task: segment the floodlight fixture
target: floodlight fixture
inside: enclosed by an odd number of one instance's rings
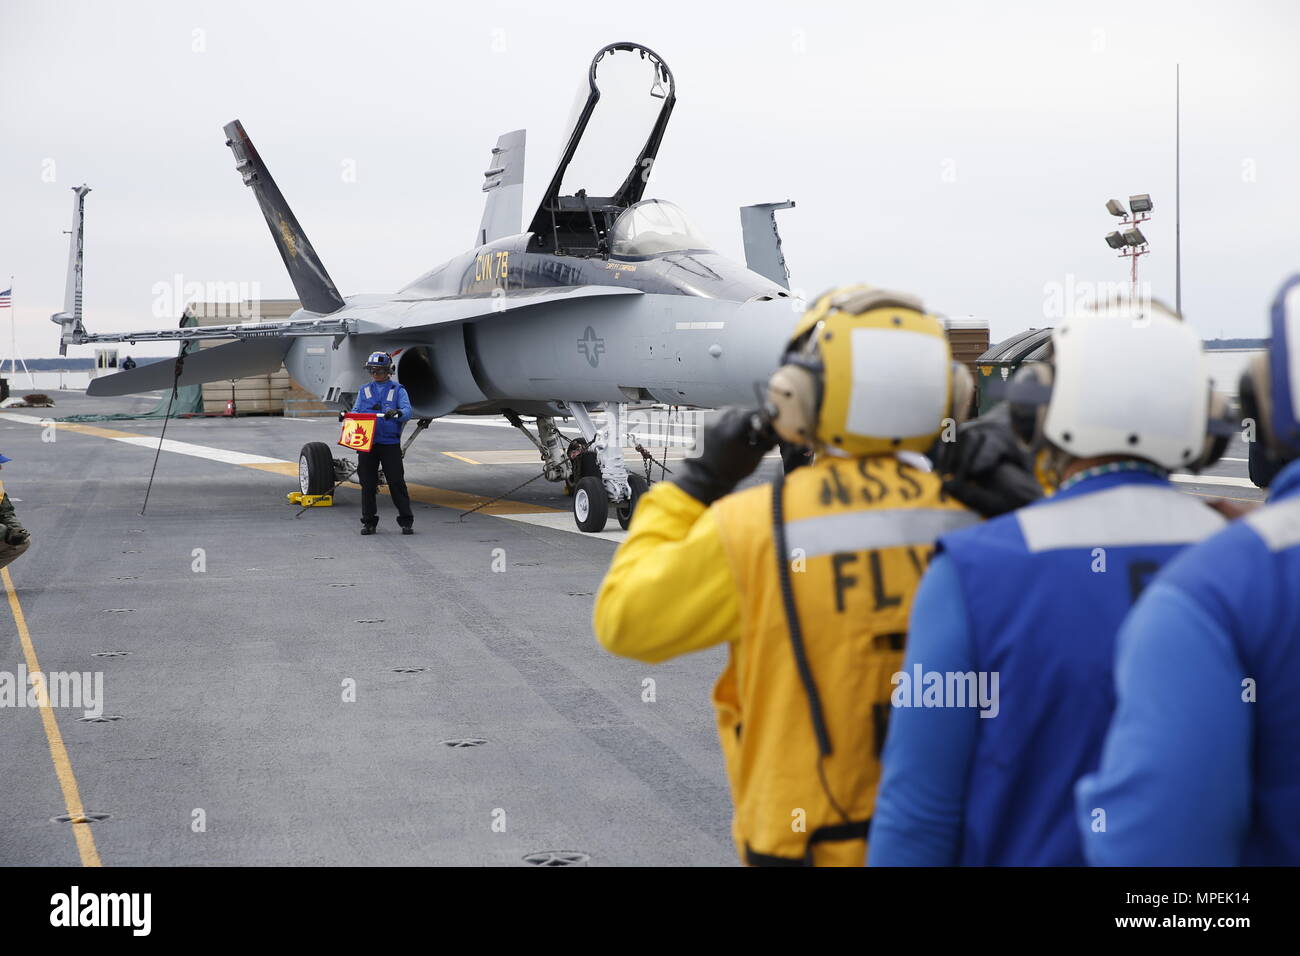
[[[1124,218],[1127,214],[1122,204],[1118,200],[1112,199],[1107,201],[1106,206],[1107,211],[1112,215],[1118,218]]]
[[[1137,194],[1129,197],[1129,206],[1134,215],[1152,212],[1153,204],[1149,194]]]
[[[1123,231],[1122,236],[1126,244],[1133,247],[1138,247],[1145,246],[1147,242],[1146,238],[1135,225]]]

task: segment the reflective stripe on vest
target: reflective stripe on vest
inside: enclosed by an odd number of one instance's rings
[[[1244,521],[1258,534],[1272,552],[1282,551],[1300,544],[1300,498],[1294,498],[1258,510],[1245,517]]]
[[[1141,545],[1179,545],[1201,540],[1223,527],[1223,519],[1201,501],[1164,486],[1122,485],[1088,495],[1055,502],[1047,502],[1016,512],[1025,543],[1030,553],[1069,548],[1118,547]]]
[[[786,532],[788,548],[792,554],[798,551],[808,558],[832,553],[917,545],[931,545],[939,536],[977,522],[979,518],[973,513],[949,509],[913,508],[854,512],[846,514],[821,516],[788,522]]]

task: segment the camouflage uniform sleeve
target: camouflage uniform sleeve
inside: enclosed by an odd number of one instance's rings
[[[4,493],[0,503],[0,523],[6,528],[26,536],[28,533],[16,516],[14,507],[8,495]]]

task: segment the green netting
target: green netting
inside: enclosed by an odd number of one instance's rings
[[[88,423],[110,421],[152,419],[162,419],[168,416],[168,401],[171,395],[169,391],[164,392],[157,406],[151,410],[134,413],[87,414],[58,417],[57,421],[73,423]],[[170,417],[203,413],[202,385],[180,386],[175,399],[171,403]]]
[[[177,388],[175,399],[172,399],[170,390],[163,392],[156,407],[147,411],[132,413],[89,414],[66,416],[55,420],[64,422],[81,423],[128,420],[153,419],[198,414],[203,413],[202,385],[188,385]],[[180,323],[180,327],[193,327],[198,325],[197,319],[187,313]],[[181,346],[180,354],[188,355],[199,347],[197,342],[188,342]]]

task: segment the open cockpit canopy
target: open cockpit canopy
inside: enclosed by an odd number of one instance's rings
[[[581,256],[607,255],[611,252],[609,232],[615,221],[628,209],[640,201],[676,99],[671,71],[658,55],[637,43],[615,43],[601,49],[592,60],[568,140],[530,227],[535,250]]]

